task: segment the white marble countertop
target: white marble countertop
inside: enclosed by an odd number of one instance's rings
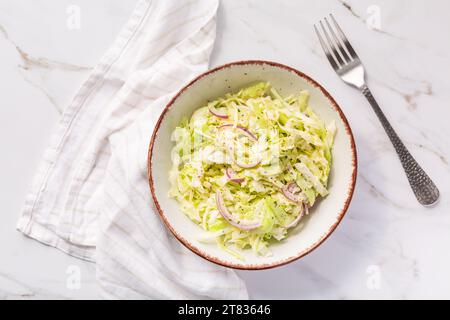
[[[450,95],[448,76],[450,68],[450,42],[445,38],[450,26],[450,2],[442,0],[386,1],[349,1],[222,0],[218,15],[218,35],[212,58],[212,66],[235,60],[252,59],[274,60],[300,69],[323,84],[343,108],[353,129],[358,149],[359,172],[356,191],[350,209],[338,229],[322,246],[306,257],[287,266],[267,271],[239,272],[247,283],[252,298],[288,298],[292,299],[335,298],[450,298],[450,187],[450,139]],[[3,150],[0,162],[0,299],[79,298],[97,298],[95,279],[95,265],[78,260],[23,236],[15,228],[24,199],[37,165],[62,110],[112,41],[132,11],[136,0],[60,0],[19,1],[1,0],[0,5],[0,89],[2,100],[0,111],[0,144]],[[313,32],[312,24],[329,12],[333,12],[362,58],[368,71],[369,85],[388,117],[407,146],[440,188],[441,198],[438,205],[430,209],[422,208],[415,199],[391,145],[363,96],[340,81],[326,61]],[[82,282],[80,287],[70,285],[70,274],[79,269]],[[80,14],[79,21],[72,19],[78,9]]]

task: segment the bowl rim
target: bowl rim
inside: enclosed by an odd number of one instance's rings
[[[342,220],[350,204],[355,189],[357,173],[357,155],[354,137],[347,119],[342,110],[334,99],[326,89],[314,79],[302,72],[294,68],[277,62],[262,60],[242,60],[224,64],[208,70],[197,76],[177,92],[177,93],[167,104],[156,122],[151,138],[149,146],[147,162],[147,173],[151,194],[157,210],[165,225],[178,240],[187,248],[199,256],[213,263],[226,267],[243,270],[261,270],[273,268],[285,265],[301,258],[312,252],[324,242],[334,231]],[[315,87],[319,89],[328,100],[343,122],[347,136],[349,137],[352,154],[352,171],[351,182],[347,192],[347,197],[336,221],[321,238],[306,249],[290,257],[270,263],[258,264],[244,264],[227,262],[217,257],[209,255],[191,243],[175,230],[168,220],[163,210],[158,201],[155,190],[152,172],[152,158],[155,139],[161,124],[169,110],[178,98],[194,84],[203,78],[208,75],[227,68],[242,65],[267,65],[273,67],[280,68],[294,73],[308,82]]]

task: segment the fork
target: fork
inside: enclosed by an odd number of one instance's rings
[[[418,201],[423,205],[428,206],[436,203],[439,197],[439,190],[433,182],[412,156],[398,136],[382,111],[369,89],[365,80],[365,70],[358,56],[332,14],[329,15],[334,26],[334,29],[326,17],[319,22],[320,28],[324,36],[320,33],[318,27],[314,24],[314,28],[323,50],[332,67],[344,82],[358,89],[367,98],[395,149],[408,179],[410,185]]]

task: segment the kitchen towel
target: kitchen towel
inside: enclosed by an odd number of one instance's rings
[[[69,254],[86,260],[95,261],[100,294],[106,298],[135,299],[191,299],[202,298],[225,299],[244,299],[248,297],[245,285],[234,271],[211,264],[186,249],[167,231],[156,212],[149,191],[146,164],[149,140],[157,119],[166,104],[182,86],[199,73],[207,69],[215,35],[218,0],[140,0],[128,23],[64,112],[50,146],[45,153],[31,190],[26,199],[24,212],[17,225],[18,229],[26,235]]]

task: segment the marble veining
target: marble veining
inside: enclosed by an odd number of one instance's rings
[[[14,47],[22,61],[18,66],[19,70],[19,73],[27,83],[41,92],[56,109],[58,113],[62,113],[62,107],[58,105],[56,99],[47,91],[45,87],[37,81],[32,80],[25,71],[29,71],[35,68],[45,69],[49,71],[59,69],[59,70],[76,72],[79,71],[88,71],[92,70],[92,67],[82,66],[50,59],[43,57],[36,57],[32,56],[23,49],[10,38],[4,27],[0,24],[0,33],[9,44]]]
[[[448,248],[450,241],[450,207],[448,182],[450,178],[449,118],[450,114],[448,80],[450,65],[450,43],[442,39],[442,31],[450,29],[450,21],[447,17],[450,3],[445,1],[401,0],[397,1],[343,0],[306,1],[270,0],[224,0],[219,7],[217,37],[211,60],[212,67],[235,60],[252,59],[265,59],[287,64],[305,72],[324,85],[344,110],[355,136],[358,154],[359,170],[354,198],[344,220],[332,236],[314,252],[296,262],[280,268],[256,272],[243,271],[238,273],[246,281],[252,298],[344,299],[359,298],[411,299],[416,298],[450,298],[450,254]],[[19,1],[5,0],[0,3],[0,88],[2,95],[0,143],[6,151],[0,158],[0,208],[2,213],[0,227],[0,299],[98,299],[95,277],[95,265],[78,260],[27,238],[15,231],[15,224],[37,165],[60,114],[127,20],[136,1],[106,0]],[[341,81],[328,64],[311,26],[330,12],[334,14],[360,56],[367,70],[367,79],[372,92],[401,139],[440,189],[442,198],[434,208],[425,208],[417,203],[390,142],[364,97]],[[79,8],[81,25],[74,29],[67,24],[71,5]]]
[[[19,67],[25,70],[29,70],[36,67],[38,68],[51,69],[60,69],[70,71],[77,71],[92,70],[92,67],[89,67],[72,64],[53,60],[42,57],[35,57],[31,56],[16,44],[9,36],[5,29],[0,24],[0,32],[7,41],[9,41],[12,46],[14,46],[21,58],[23,63]]]
[[[361,14],[356,13],[352,6],[347,2],[342,0],[338,0],[352,15],[358,19],[363,23],[366,24],[367,20],[360,15]],[[375,32],[376,32],[395,38],[399,40],[403,40],[403,38],[387,31],[382,29],[371,29]]]

